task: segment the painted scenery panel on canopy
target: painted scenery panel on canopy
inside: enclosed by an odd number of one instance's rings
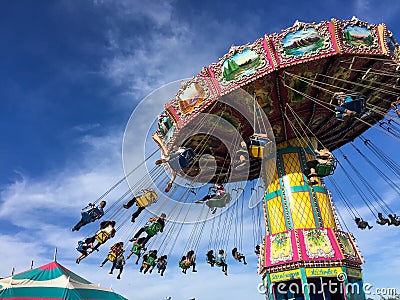
[[[225,60],[221,67],[221,71],[223,75],[223,77],[226,81],[241,80],[243,76],[249,76],[256,72],[256,68],[260,65],[260,57],[255,51],[248,49],[244,49],[243,51],[235,53],[235,54]]]
[[[195,108],[200,106],[203,102],[206,97],[206,93],[202,86],[199,84],[195,82],[193,82],[177,97],[179,101],[179,105],[181,110],[184,114],[191,113],[195,110]]]
[[[283,47],[287,55],[301,56],[307,53],[315,51],[323,47],[324,43],[324,39],[318,32],[315,28],[310,28],[306,29],[300,29],[293,33],[289,33],[284,37],[283,42]]]
[[[365,26],[355,26],[347,25],[344,29],[344,35],[345,39],[348,43],[354,47],[360,47],[364,46],[369,47],[373,45],[374,43],[374,38],[372,35],[371,31]]]

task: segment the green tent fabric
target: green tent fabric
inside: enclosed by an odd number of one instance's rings
[[[57,300],[62,299],[75,300],[79,300],[83,299],[88,300],[100,299],[109,300],[127,300],[124,297],[114,292],[110,289],[106,289],[95,285],[64,267],[55,261],[38,268],[20,273],[10,277],[6,278],[0,280],[0,299],[25,300],[36,299]]]

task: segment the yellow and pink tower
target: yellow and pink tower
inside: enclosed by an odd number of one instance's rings
[[[267,174],[266,178],[272,178],[268,184],[264,205],[266,228],[266,236],[261,249],[259,274],[260,273],[269,298],[274,299],[346,299],[364,299],[361,265],[363,261],[351,234],[340,229],[331,196],[321,179],[317,185],[310,186],[304,174],[307,161],[315,159],[310,149],[315,149],[316,145],[305,144],[296,139],[283,142],[277,145],[276,168],[274,174]],[[267,170],[273,170],[266,159]]]

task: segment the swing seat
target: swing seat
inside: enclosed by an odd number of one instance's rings
[[[136,202],[138,207],[146,207],[156,202],[158,197],[154,190],[150,190],[141,196],[137,197],[136,198]]]
[[[114,262],[116,259],[116,254],[114,252],[110,252],[107,257],[110,262]]]
[[[216,266],[221,267],[222,267],[223,263],[217,260],[216,259],[215,264]]]
[[[180,263],[179,261],[179,267],[183,269],[186,269],[186,264],[185,263],[181,261]]]
[[[98,242],[98,243],[102,244],[106,242],[109,239],[110,235],[107,231],[101,230],[103,231],[98,232],[95,236],[95,238]]]
[[[251,157],[256,158],[263,158],[265,155],[265,147],[263,146],[259,146],[251,145],[249,148]]]
[[[153,257],[149,257],[147,261],[148,265],[150,266],[154,266],[155,264],[155,259]]]
[[[328,176],[333,174],[335,169],[335,165],[333,164],[323,164],[319,163],[316,167],[316,172],[318,177],[323,177]]]
[[[151,237],[155,235],[161,230],[162,226],[162,225],[157,222],[155,222],[149,226],[145,229],[145,232]]]
[[[231,198],[230,194],[229,193],[225,193],[221,198],[213,198],[207,201],[206,204],[209,208],[222,208],[224,207],[230,202]]]
[[[355,111],[357,114],[361,114],[363,111],[363,101],[361,99],[357,99],[350,102],[347,102],[342,105],[345,108],[351,111]]]
[[[364,96],[358,93],[356,94],[352,93],[354,94],[343,94],[339,96],[336,97],[338,103],[340,98],[341,99],[345,101],[344,103],[340,105],[342,107],[351,111],[353,111],[359,114],[363,113],[364,111],[366,99]]]
[[[267,138],[258,138],[252,137],[254,138],[250,138],[250,142],[249,151],[250,155],[254,158],[263,158],[267,156],[267,145],[271,143],[272,141]]]
[[[88,210],[83,210],[81,213],[82,219],[86,222],[92,222],[99,218],[103,215],[97,207],[93,207],[95,208],[86,209]]]
[[[182,153],[178,156],[170,160],[169,163],[172,169],[178,171],[181,169],[186,167],[191,164],[194,160],[195,156],[196,156],[194,151],[190,148],[188,148]]]
[[[78,241],[78,246],[77,244],[76,250],[80,252],[80,251],[84,251],[83,250],[84,241]]]
[[[122,269],[124,265],[123,265],[122,261],[120,261],[116,263],[115,268],[118,269]]]
[[[131,250],[131,252],[135,254],[136,255],[140,255],[141,251],[141,249],[140,244],[134,244]]]

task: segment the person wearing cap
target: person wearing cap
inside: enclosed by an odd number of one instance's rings
[[[130,239],[131,242],[136,241],[143,232],[146,232],[147,234],[142,243],[141,243],[143,247],[144,247],[146,243],[150,240],[150,238],[157,234],[159,232],[163,232],[165,225],[165,221],[166,215],[167,214],[163,213],[159,216],[161,217],[150,218],[146,224],[146,225],[139,229],[132,239]]]
[[[106,201],[101,201],[99,205],[97,207],[96,205],[92,203],[88,203],[88,206],[83,209],[81,213],[81,219],[72,229],[72,231],[79,231],[80,228],[84,226],[101,218],[104,214],[104,208],[106,205]]]

